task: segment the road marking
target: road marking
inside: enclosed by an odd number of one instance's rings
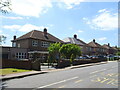
[[[104,77],[97,77],[97,78],[90,81],[98,83],[103,83],[108,85],[108,84],[116,86],[118,86],[118,81],[115,79]]]
[[[74,82],[77,83],[84,81],[82,80],[79,80],[77,81]]]
[[[43,88],[57,84],[61,83],[72,80],[77,78],[79,77],[75,77],[71,78],[57,82],[43,86],[37,88]]]
[[[57,88],[64,88],[66,86],[64,85],[59,87]]]
[[[89,74],[99,73],[97,72],[105,71],[107,69],[102,69],[102,70],[92,72]]]
[[[93,78],[97,76],[98,75],[92,75],[94,76],[90,76],[90,78]]]
[[[104,80],[100,82],[103,83],[109,80],[109,78],[104,78]]]
[[[113,79],[108,82],[106,83],[109,84],[113,83],[114,79]]]

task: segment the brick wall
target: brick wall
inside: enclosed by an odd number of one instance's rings
[[[2,60],[2,68],[12,68],[25,69],[31,70],[32,69],[32,65],[31,61],[24,61],[10,60]]]

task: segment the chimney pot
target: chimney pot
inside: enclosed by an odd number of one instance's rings
[[[110,46],[110,43],[108,43],[108,46]]]
[[[95,39],[93,39],[93,42],[95,42]]]
[[[77,39],[77,35],[75,33],[74,38]]]
[[[16,39],[16,35],[14,35],[13,37],[14,41]]]
[[[44,28],[44,32],[43,30],[45,37],[47,34],[47,30],[48,29]]]
[[[44,33],[47,33],[47,29],[45,27],[44,29]]]
[[[48,39],[47,33],[47,29],[45,27],[44,29],[43,33],[44,31],[44,36]]]

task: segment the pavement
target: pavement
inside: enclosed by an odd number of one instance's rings
[[[106,64],[108,62],[99,62],[101,63],[96,63],[86,64],[74,66],[72,66],[60,69],[52,68],[44,69],[40,71],[31,71],[19,73],[11,74],[3,76],[0,75],[0,80],[4,81],[7,80],[16,78],[20,78],[33,75],[42,74],[51,72],[60,71],[64,70],[77,68],[89,66],[102,64]]]

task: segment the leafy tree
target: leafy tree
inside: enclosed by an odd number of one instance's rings
[[[77,56],[81,55],[81,48],[79,46],[72,44],[66,44],[62,45],[62,46],[59,51],[60,51],[60,52],[64,58],[69,59],[70,59],[71,63]]]
[[[116,55],[120,56],[120,52],[117,52]]]
[[[2,43],[5,43],[6,37],[7,36],[1,35],[0,36],[0,45],[2,45]]]
[[[9,10],[13,10],[9,7],[11,6],[11,1],[9,0],[0,0],[0,11],[3,13],[8,13]]]
[[[62,43],[54,43],[49,45],[51,46],[49,48],[48,46],[49,56],[49,60],[53,62],[55,62],[55,60],[57,60],[61,57],[59,55],[59,51],[61,44]]]

